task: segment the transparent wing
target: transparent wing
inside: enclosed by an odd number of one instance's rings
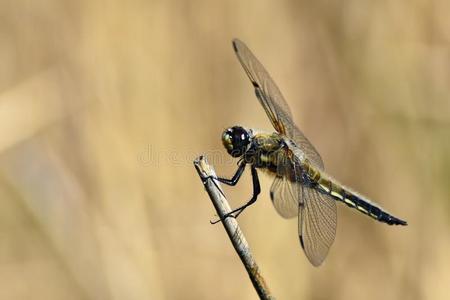
[[[337,223],[337,219],[336,202],[328,195],[320,193],[316,189],[305,186],[302,186],[302,196],[304,205],[299,206],[299,218],[298,222],[300,242],[305,253],[311,263],[315,266],[321,265],[327,255],[329,250],[335,239]]]
[[[296,124],[292,124],[292,127],[287,130],[290,132],[287,136],[291,138],[296,144],[305,154],[306,156],[310,161],[314,165],[321,170],[324,170],[324,164],[320,155],[314,147],[304,135],[295,125]]]
[[[290,218],[298,216],[299,206],[302,201],[302,190],[300,182],[301,182],[301,172],[300,161],[295,156],[293,151],[287,147],[277,152],[276,162],[277,160],[277,175],[270,189],[270,195],[274,206],[277,212],[284,218]]]
[[[323,162],[318,152],[305,136],[295,125],[292,119],[292,114],[289,107],[286,102],[279,89],[267,71],[259,61],[242,41],[234,38],[233,43],[234,49],[239,60],[255,89],[255,93],[276,131],[289,137],[301,148],[311,162],[321,169],[323,169]]]
[[[299,204],[301,200],[301,184],[294,184],[287,179],[287,177],[278,175],[275,178],[270,190],[270,195],[274,206],[277,212],[284,218],[292,218],[298,216],[299,210]]]

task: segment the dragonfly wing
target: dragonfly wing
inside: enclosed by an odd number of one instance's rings
[[[297,216],[299,207],[302,200],[301,175],[302,173],[300,161],[292,150],[288,148],[286,148],[277,152],[277,174],[271,187],[270,194],[272,202],[277,212],[284,218],[291,218]]]
[[[270,195],[274,206],[277,212],[284,218],[292,218],[298,216],[299,204],[301,200],[301,185],[293,183],[288,180],[286,176],[277,175],[277,177],[275,178],[270,190]]]
[[[282,119],[292,119],[292,114],[279,89],[263,66],[243,42],[237,39],[233,39],[233,47],[238,58],[254,87],[256,95],[267,114],[273,126],[279,133],[286,134]]]
[[[302,190],[303,204],[299,208],[299,218],[298,222],[300,242],[305,253],[310,262],[315,266],[321,265],[328,253],[330,248],[334,241],[336,233],[337,223],[337,215],[336,202],[329,195],[323,194],[313,188],[302,185]]]
[[[254,87],[256,96],[263,107],[271,122],[276,131],[289,137],[302,149],[307,156],[309,160],[322,170],[323,168],[323,163],[321,158],[316,149],[299,129],[295,126],[290,109],[279,89],[265,68],[243,42],[237,39],[233,39],[233,46],[238,58]]]
[[[321,170],[324,170],[324,166],[323,161],[319,153],[302,132],[302,131],[295,126],[295,124],[290,124],[293,126],[286,126],[288,131],[287,136],[291,138],[295,143],[305,154],[309,161]]]

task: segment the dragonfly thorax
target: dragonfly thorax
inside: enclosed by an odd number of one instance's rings
[[[240,157],[247,151],[251,141],[251,131],[244,128],[240,126],[235,126],[225,130],[222,135],[222,142],[228,153],[233,157]]]

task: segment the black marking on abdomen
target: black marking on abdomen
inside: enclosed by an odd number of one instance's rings
[[[332,182],[329,178],[323,177],[319,171],[313,168],[308,164],[304,164],[305,172],[303,175],[303,184],[316,187],[320,192],[330,196],[336,200],[344,203],[348,206],[357,210],[365,214],[378,221],[391,225],[407,225],[407,222],[393,216],[376,205],[374,205],[342,187],[342,186]]]
[[[355,195],[344,190],[342,195],[345,200],[337,199],[342,201],[349,206],[355,208],[359,211],[381,222],[385,223],[389,225],[407,225],[407,222],[397,218],[384,211],[380,208],[362,199]],[[344,201],[347,199],[349,201]],[[351,204],[354,203],[354,205]]]

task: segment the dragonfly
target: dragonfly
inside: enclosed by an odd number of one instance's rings
[[[220,177],[215,178],[220,182],[232,186],[237,184],[247,165],[250,165],[253,185],[253,195],[247,203],[233,210],[214,223],[222,221],[229,217],[238,217],[246,208],[255,203],[261,190],[258,174],[258,170],[265,171],[274,177],[270,190],[270,197],[277,212],[284,218],[298,217],[298,233],[301,246],[307,258],[313,266],[320,266],[328,254],[336,236],[337,220],[337,207],[336,202],[341,202],[354,209],[380,222],[390,225],[407,225],[407,222],[396,217],[366,197],[341,184],[331,176],[324,172],[324,163],[319,153],[293,121],[291,110],[276,84],[260,62],[242,41],[235,38],[232,42],[234,51],[254,88],[256,96],[266,113],[276,132],[265,132],[239,126],[234,126],[225,130],[222,135],[222,142],[228,153],[235,158],[239,158],[237,170],[231,179]]]

